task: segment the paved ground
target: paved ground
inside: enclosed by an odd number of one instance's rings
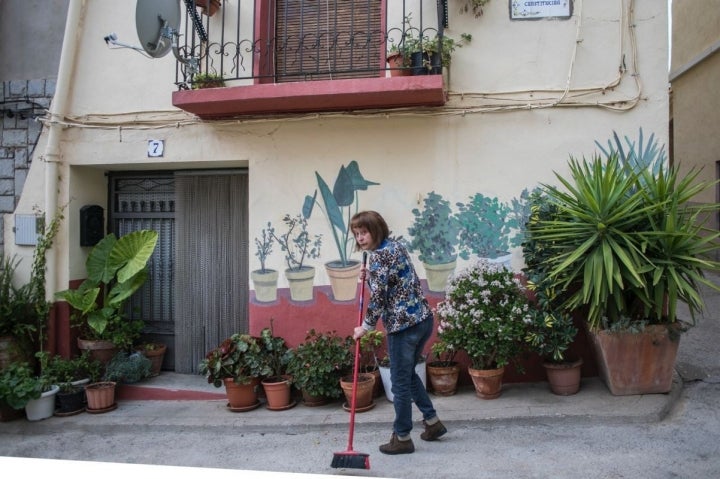
[[[161,390],[165,398],[174,391],[184,400],[119,400],[117,410],[102,414],[86,414],[29,422],[24,419],[0,424],[0,467],[19,466],[40,473],[42,468],[52,469],[56,477],[70,477],[78,467],[101,469],[105,475],[149,474],[158,472],[136,469],[151,464],[182,467],[164,470],[178,477],[212,474],[219,477],[247,470],[252,477],[267,477],[271,470],[314,475],[356,475],[382,477],[440,478],[445,477],[532,478],[556,477],[617,478],[657,477],[720,478],[720,320],[720,294],[703,290],[708,309],[697,325],[682,337],[672,391],[668,394],[612,396],[598,378],[584,378],[579,394],[565,398],[551,394],[546,383],[505,385],[500,400],[480,401],[471,389],[463,389],[455,396],[434,398],[437,410],[452,432],[435,444],[419,440],[419,428],[413,432],[417,451],[413,455],[393,457],[377,453],[377,445],[388,438],[393,405],[380,397],[372,410],[357,415],[354,449],[371,454],[371,471],[330,469],[332,453],[347,448],[348,413],[337,403],[315,408],[299,405],[285,411],[269,411],[262,407],[247,413],[228,412],[222,391],[211,386],[200,376],[165,373],[142,384],[148,397]],[[19,458],[65,459],[74,462],[26,461]]]

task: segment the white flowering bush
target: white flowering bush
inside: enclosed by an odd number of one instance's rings
[[[527,330],[533,318],[529,300],[525,292],[525,288],[513,272],[501,266],[482,260],[473,266],[458,273],[450,279],[446,291],[445,299],[438,304],[436,311],[439,320],[438,338],[454,349],[463,350],[469,355],[472,369],[494,369],[506,366],[510,362],[516,359],[522,351]]]

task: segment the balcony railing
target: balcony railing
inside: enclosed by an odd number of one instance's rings
[[[192,60],[193,67],[179,61],[175,79],[179,90],[192,89],[199,73],[218,75],[229,86],[358,78],[382,78],[390,75],[390,70],[410,72],[414,70],[407,60],[399,67],[390,67],[386,62],[387,51],[394,46],[402,51],[420,39],[426,44],[437,42],[438,50],[442,40],[447,8],[446,0],[241,0],[223,3],[223,7],[212,16],[207,16],[199,7],[193,8],[194,0],[186,0],[184,30],[180,36],[179,55]],[[415,65],[415,73],[437,73],[439,69],[424,71]],[[441,60],[438,54],[432,64],[437,66]]]

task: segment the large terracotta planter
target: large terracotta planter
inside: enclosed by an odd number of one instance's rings
[[[581,380],[581,368],[583,363],[582,358],[573,362],[554,363],[546,362],[543,365],[545,369],[550,387],[552,392],[557,395],[572,395],[577,393],[579,389]]]
[[[457,388],[460,370],[460,365],[456,362],[450,366],[436,365],[441,363],[437,363],[429,362],[427,366],[427,375],[434,394],[440,396],[449,396],[453,395],[457,392]]]
[[[358,380],[356,396],[356,412],[362,412],[371,408],[374,406],[373,392],[375,380],[374,374],[369,373],[358,373]],[[353,375],[348,375],[340,379],[341,386],[345,395],[346,399],[345,409],[349,409],[352,405]]]
[[[81,350],[88,350],[91,358],[97,360],[105,366],[116,355],[119,350],[112,342],[100,340],[89,340],[78,338],[77,341],[78,348]]]
[[[257,390],[260,383],[259,379],[254,379],[246,384],[236,384],[231,377],[223,379],[228,400],[228,408],[234,412],[242,412],[251,410],[255,408],[259,405]]]
[[[643,332],[637,333],[625,332],[587,331],[594,345],[600,375],[608,388],[613,395],[626,395],[664,393],[671,391],[673,374],[679,345],[679,333],[670,333],[668,326],[652,325],[645,328]]]
[[[485,370],[480,370],[469,368],[468,370],[474,385],[477,396],[482,399],[496,399],[501,395],[502,387],[502,380],[504,372],[504,368]]]

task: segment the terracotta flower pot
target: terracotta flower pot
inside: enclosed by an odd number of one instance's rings
[[[375,379],[374,375],[370,373],[358,373],[358,380],[356,396],[356,412],[361,412],[374,406],[373,394]],[[345,408],[349,409],[352,405],[353,379],[353,375],[347,375],[341,379],[340,383],[346,398],[346,404]]]
[[[234,412],[241,412],[253,409],[259,405],[257,389],[260,382],[257,378],[252,380],[247,384],[236,384],[231,377],[223,379],[228,400],[228,408]]]
[[[291,384],[289,379],[281,377],[266,378],[262,382],[263,387],[267,401],[267,409],[272,410],[283,410],[294,406],[294,402],[291,401]]]
[[[102,382],[92,383],[85,386],[85,389],[87,401],[87,408],[88,412],[96,412],[94,413],[107,412],[116,408],[115,399],[116,382],[108,381]]]
[[[468,371],[474,384],[477,396],[482,399],[496,399],[501,395],[502,387],[502,379],[504,372],[504,368],[485,370],[480,370],[469,368]]]
[[[572,395],[577,393],[580,388],[582,359],[572,362],[555,363],[545,362],[543,365],[545,368],[549,384],[552,392],[557,395]]]
[[[456,394],[460,370],[460,365],[456,362],[450,366],[436,365],[433,364],[443,364],[430,362],[427,366],[427,374],[434,394],[440,396],[450,396]]]

